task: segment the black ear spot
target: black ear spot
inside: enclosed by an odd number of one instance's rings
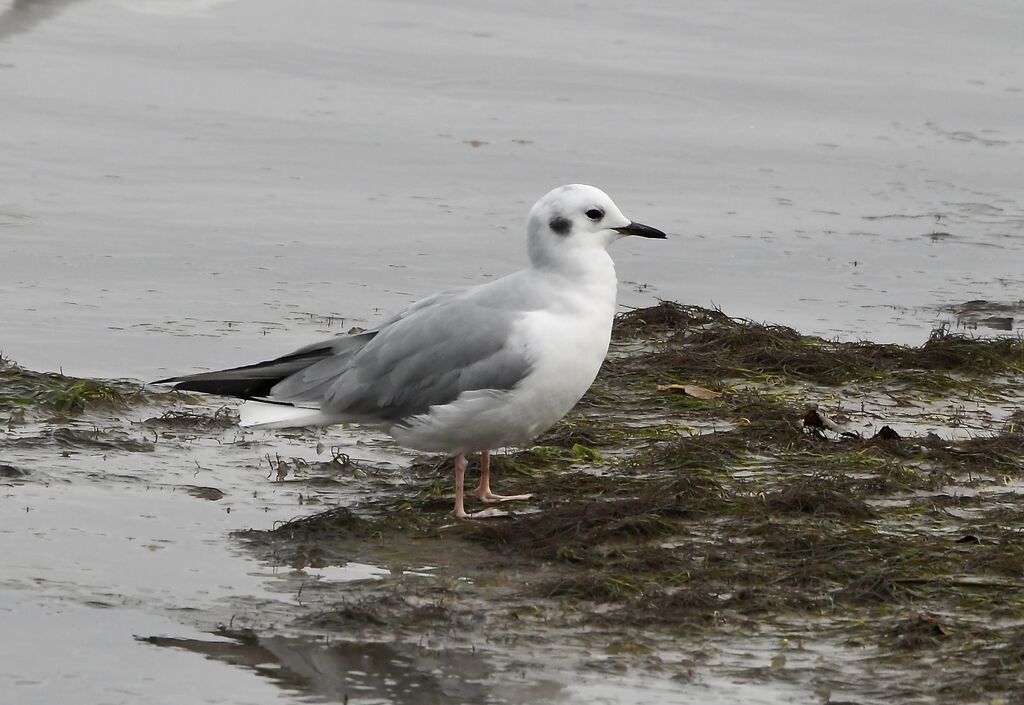
[[[572,225],[570,221],[560,216],[556,216],[549,223],[551,230],[560,235],[566,235],[570,232]]]

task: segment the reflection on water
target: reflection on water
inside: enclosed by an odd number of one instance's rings
[[[329,643],[282,636],[260,636],[250,630],[231,630],[222,628],[215,633],[222,639],[208,640],[150,636],[139,640],[158,646],[182,649],[234,665],[250,668],[284,687],[333,702],[360,702],[366,700],[423,705],[449,705],[453,703],[482,703],[492,701],[491,692],[500,688],[502,702],[561,702],[562,687],[554,682],[522,683],[514,693],[492,681],[493,670],[481,652],[465,650],[434,650],[398,641],[391,643],[338,641]]]
[[[977,299],[958,304],[941,308],[941,312],[955,315],[956,330],[988,330],[1009,332],[1021,329],[1024,324],[1024,300],[1013,302],[1000,302]]]
[[[13,0],[9,7],[0,13],[0,42],[14,35],[29,31],[40,23],[57,15],[67,6],[79,0]]]

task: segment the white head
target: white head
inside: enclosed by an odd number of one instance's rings
[[[609,197],[601,190],[588,185],[572,184],[559,187],[546,194],[531,209],[528,222],[528,252],[532,264],[537,267],[558,266],[583,258],[589,253],[603,253],[612,242],[630,235],[654,238],[666,238],[663,232],[628,220]]]

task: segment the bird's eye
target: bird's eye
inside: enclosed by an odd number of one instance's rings
[[[593,208],[585,212],[585,215],[590,219],[594,221],[598,221],[602,219],[604,215],[603,211],[597,208]]]

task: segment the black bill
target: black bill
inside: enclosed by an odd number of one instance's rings
[[[663,232],[655,228],[638,223],[633,222],[623,227],[613,228],[618,232],[624,235],[634,235],[647,238],[666,239],[667,235]]]

